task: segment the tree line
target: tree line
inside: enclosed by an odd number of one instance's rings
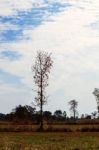
[[[24,124],[27,123],[36,124],[40,124],[40,111],[37,111],[36,108],[28,105],[21,106],[23,105],[19,105],[17,106],[13,109],[12,110],[9,114],[4,114],[0,113],[0,121],[10,121],[14,123],[20,123],[18,124],[22,123]],[[47,123],[56,123],[56,124],[60,122],[67,123],[65,122],[69,123],[71,122],[73,123],[79,120],[90,119],[95,119],[97,114],[97,112],[96,111],[91,113],[92,114],[82,114],[79,118],[77,109],[76,110],[77,113],[73,112],[74,107],[72,110],[71,100],[69,103],[70,103],[70,112],[73,113],[69,117],[66,111],[62,111],[61,109],[56,110],[52,113],[51,111],[43,111],[42,116],[43,114],[43,121]]]

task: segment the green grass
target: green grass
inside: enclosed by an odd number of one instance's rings
[[[35,132],[31,133],[21,133],[23,132],[17,133],[5,132],[1,132],[0,135],[0,150],[99,150],[99,133],[83,133],[77,132],[79,133],[74,132],[70,133],[53,133],[55,132],[49,133],[46,132],[44,133]]]

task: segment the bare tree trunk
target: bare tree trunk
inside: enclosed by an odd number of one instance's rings
[[[42,100],[41,102],[41,106],[40,119],[40,131],[43,131],[43,111],[42,104]]]
[[[74,122],[75,120],[75,109],[74,111]]]
[[[41,75],[41,98],[40,96],[41,100],[41,104],[40,108],[41,106],[40,111],[40,131],[43,131],[43,91],[42,87],[43,89],[42,82],[42,72]]]

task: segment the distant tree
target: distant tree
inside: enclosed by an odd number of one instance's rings
[[[71,102],[70,100],[68,104],[70,105],[70,110],[73,115],[74,121],[76,118],[76,116],[78,113],[77,109],[78,103],[76,100],[71,100]]]
[[[9,121],[13,121],[13,120],[15,117],[14,113],[12,112],[10,113],[5,115],[5,120]]]
[[[98,116],[99,118],[99,89],[97,88],[95,88],[93,93],[96,99],[97,104]]]
[[[67,115],[66,111],[63,111],[63,116],[66,120],[67,117]]]
[[[54,116],[57,118],[61,118],[62,116],[62,111],[61,110],[57,110],[54,112]]]
[[[16,118],[20,120],[28,119],[32,118],[33,115],[35,111],[35,108],[31,108],[33,107],[27,105],[23,106],[22,105],[18,105],[14,110],[13,108],[13,112],[11,112],[14,116],[14,118]]]
[[[98,111],[95,111],[91,113],[94,120],[96,118],[97,112]]]
[[[0,113],[0,120],[5,120],[5,117],[6,115],[2,113]]]
[[[52,113],[49,111],[44,111],[43,114],[43,116],[47,121],[51,119],[51,117]]]
[[[17,106],[14,110],[13,108],[13,112],[18,119],[23,119],[27,117],[27,110],[25,106],[22,106],[21,105]]]
[[[45,90],[48,85],[48,82],[50,70],[52,66],[53,62],[51,58],[51,54],[48,53],[43,51],[38,51],[37,53],[36,60],[32,68],[34,81],[36,86],[37,86],[37,91],[36,89],[37,95],[35,98],[35,104],[40,107],[40,129],[42,132],[43,128],[43,105],[47,102],[47,98],[46,95]]]
[[[85,114],[85,119],[91,119],[91,115]]]
[[[35,114],[36,108],[32,107],[28,105],[25,106],[30,117],[31,117]]]
[[[84,119],[85,117],[85,115],[83,114],[81,114],[81,119]]]

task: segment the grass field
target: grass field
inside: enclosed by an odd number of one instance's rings
[[[74,132],[68,133],[56,132],[58,133],[51,132],[53,133],[44,132],[46,133],[32,132],[17,132],[19,133],[11,132],[0,132],[0,150],[99,150],[99,135],[98,131],[97,133],[91,132],[93,133],[83,133],[77,132],[79,133]]]
[[[0,125],[0,150],[99,150],[99,129],[99,124],[79,125],[80,124],[74,125],[50,125],[44,125],[45,132],[35,132],[39,126],[35,125],[19,125],[7,123],[1,122]],[[94,132],[97,131],[98,131],[98,132]]]

